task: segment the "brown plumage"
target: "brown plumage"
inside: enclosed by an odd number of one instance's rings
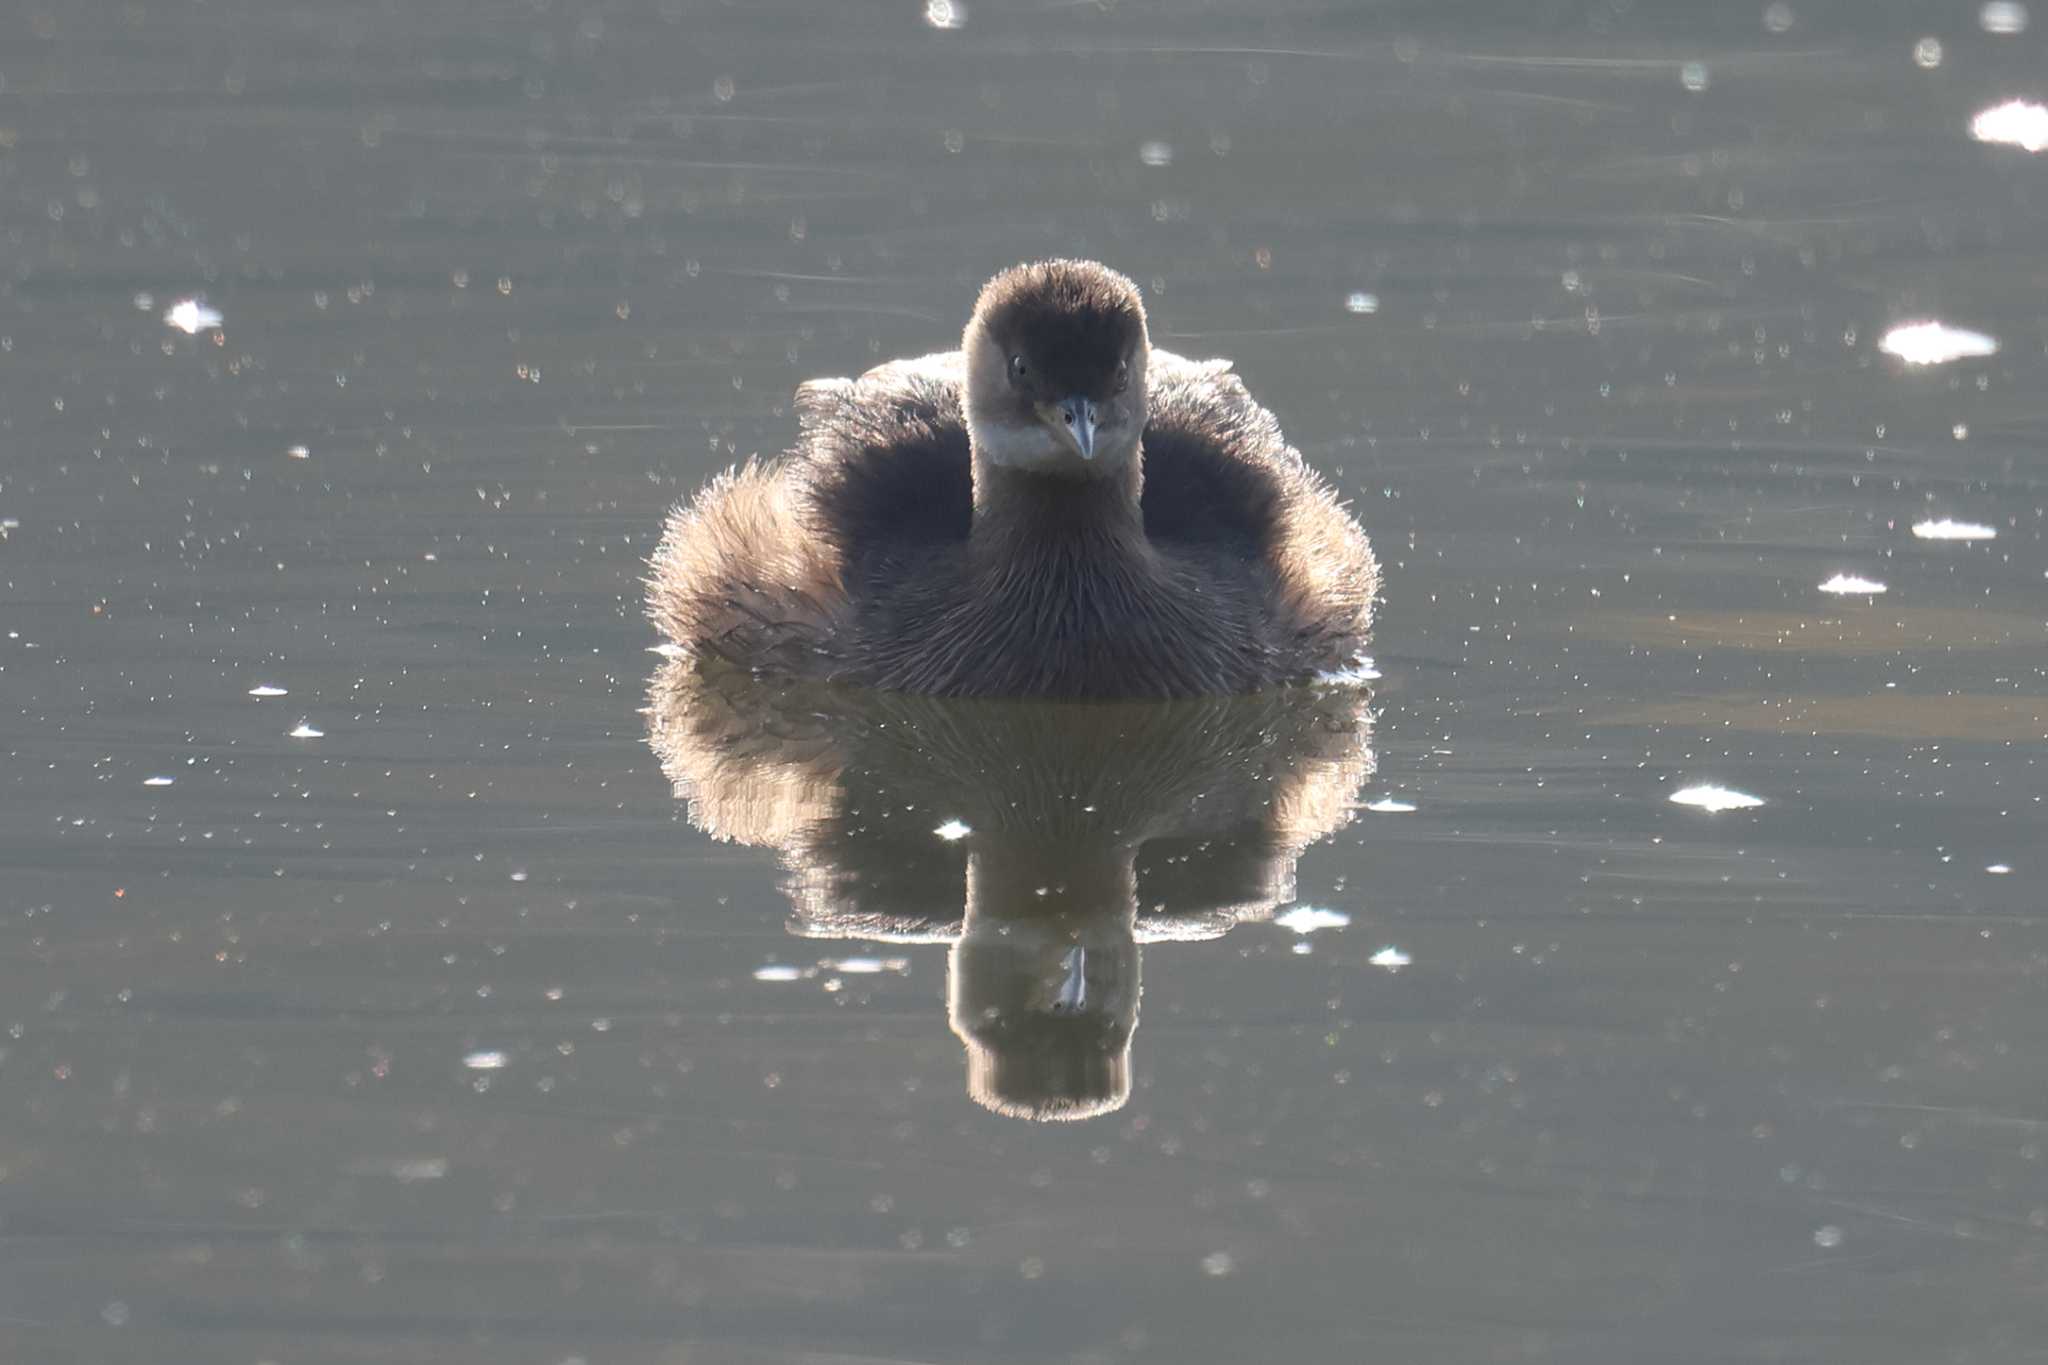
[[[671,515],[649,579],[649,615],[674,644],[765,672],[939,695],[1159,698],[1244,692],[1348,666],[1365,644],[1379,573],[1364,534],[1223,361],[1192,361],[1149,347],[1140,296],[1127,279],[1095,263],[1052,261],[1007,270],[983,289],[959,351],[888,363],[854,380],[813,380],[797,390],[801,437],[789,455],[728,472]]]

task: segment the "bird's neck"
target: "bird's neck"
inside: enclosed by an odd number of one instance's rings
[[[1054,560],[1070,554],[1100,557],[1115,551],[1135,552],[1144,546],[1140,462],[1133,457],[1120,468],[1091,478],[1068,478],[1020,471],[977,458],[974,464],[971,542],[976,550],[1017,562]]]

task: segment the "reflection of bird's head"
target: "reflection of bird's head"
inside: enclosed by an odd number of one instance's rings
[[[1127,1101],[1130,1090],[1129,1047],[1136,1024],[1140,989],[1138,948],[1125,927],[1122,939],[1090,946],[1059,934],[1034,934],[1029,925],[1007,924],[1003,932],[970,932],[954,945],[949,960],[949,1024],[967,1050],[967,1092],[981,1105],[1003,1115],[1040,1120],[1077,1120],[1115,1111]]]

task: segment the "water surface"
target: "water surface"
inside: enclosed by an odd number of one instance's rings
[[[2043,89],[2039,24],[2011,34],[2013,6],[1381,5],[478,4],[47,6],[16,15],[0,52],[0,1027],[0,1342],[34,1361],[1738,1361],[2037,1360],[2048,1225],[2040,872],[2048,721],[2043,162],[1970,134],[1980,112]],[[669,748],[638,582],[664,507],[734,459],[787,442],[795,382],[946,344],[991,270],[1053,251],[1103,257],[1141,281],[1161,345],[1228,356],[1367,524],[1389,573],[1368,712],[1222,709],[1165,731],[1116,722],[1097,770],[1029,717],[746,702],[744,800],[725,806]],[[1034,1092],[1075,1121],[1033,1123],[968,1020],[1022,1018]],[[1996,341],[1995,352],[1915,365],[1883,349],[1892,328],[1932,320]],[[1762,801],[1717,813],[1669,799],[1701,786]],[[1916,536],[1947,519],[1989,538]]]

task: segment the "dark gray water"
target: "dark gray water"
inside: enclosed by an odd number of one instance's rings
[[[0,34],[0,1359],[45,1362],[474,1362],[2041,1361],[2048,1314],[2048,935],[2041,888],[2048,694],[2048,163],[1970,134],[1982,110],[2048,96],[2047,18],[2011,4],[1254,4],[586,3],[254,4],[16,6]],[[669,689],[640,613],[638,578],[665,505],[735,458],[788,441],[795,382],[945,345],[992,269],[1051,252],[1101,256],[1144,283],[1161,344],[1228,356],[1353,502],[1389,570],[1372,697],[1053,724],[1033,712]],[[1880,349],[1893,327],[1931,320],[1996,341],[1996,353],[1912,366]],[[1703,785],[1762,799],[1718,814],[1668,799]],[[1928,540],[1912,528],[1947,518],[1990,538]]]

